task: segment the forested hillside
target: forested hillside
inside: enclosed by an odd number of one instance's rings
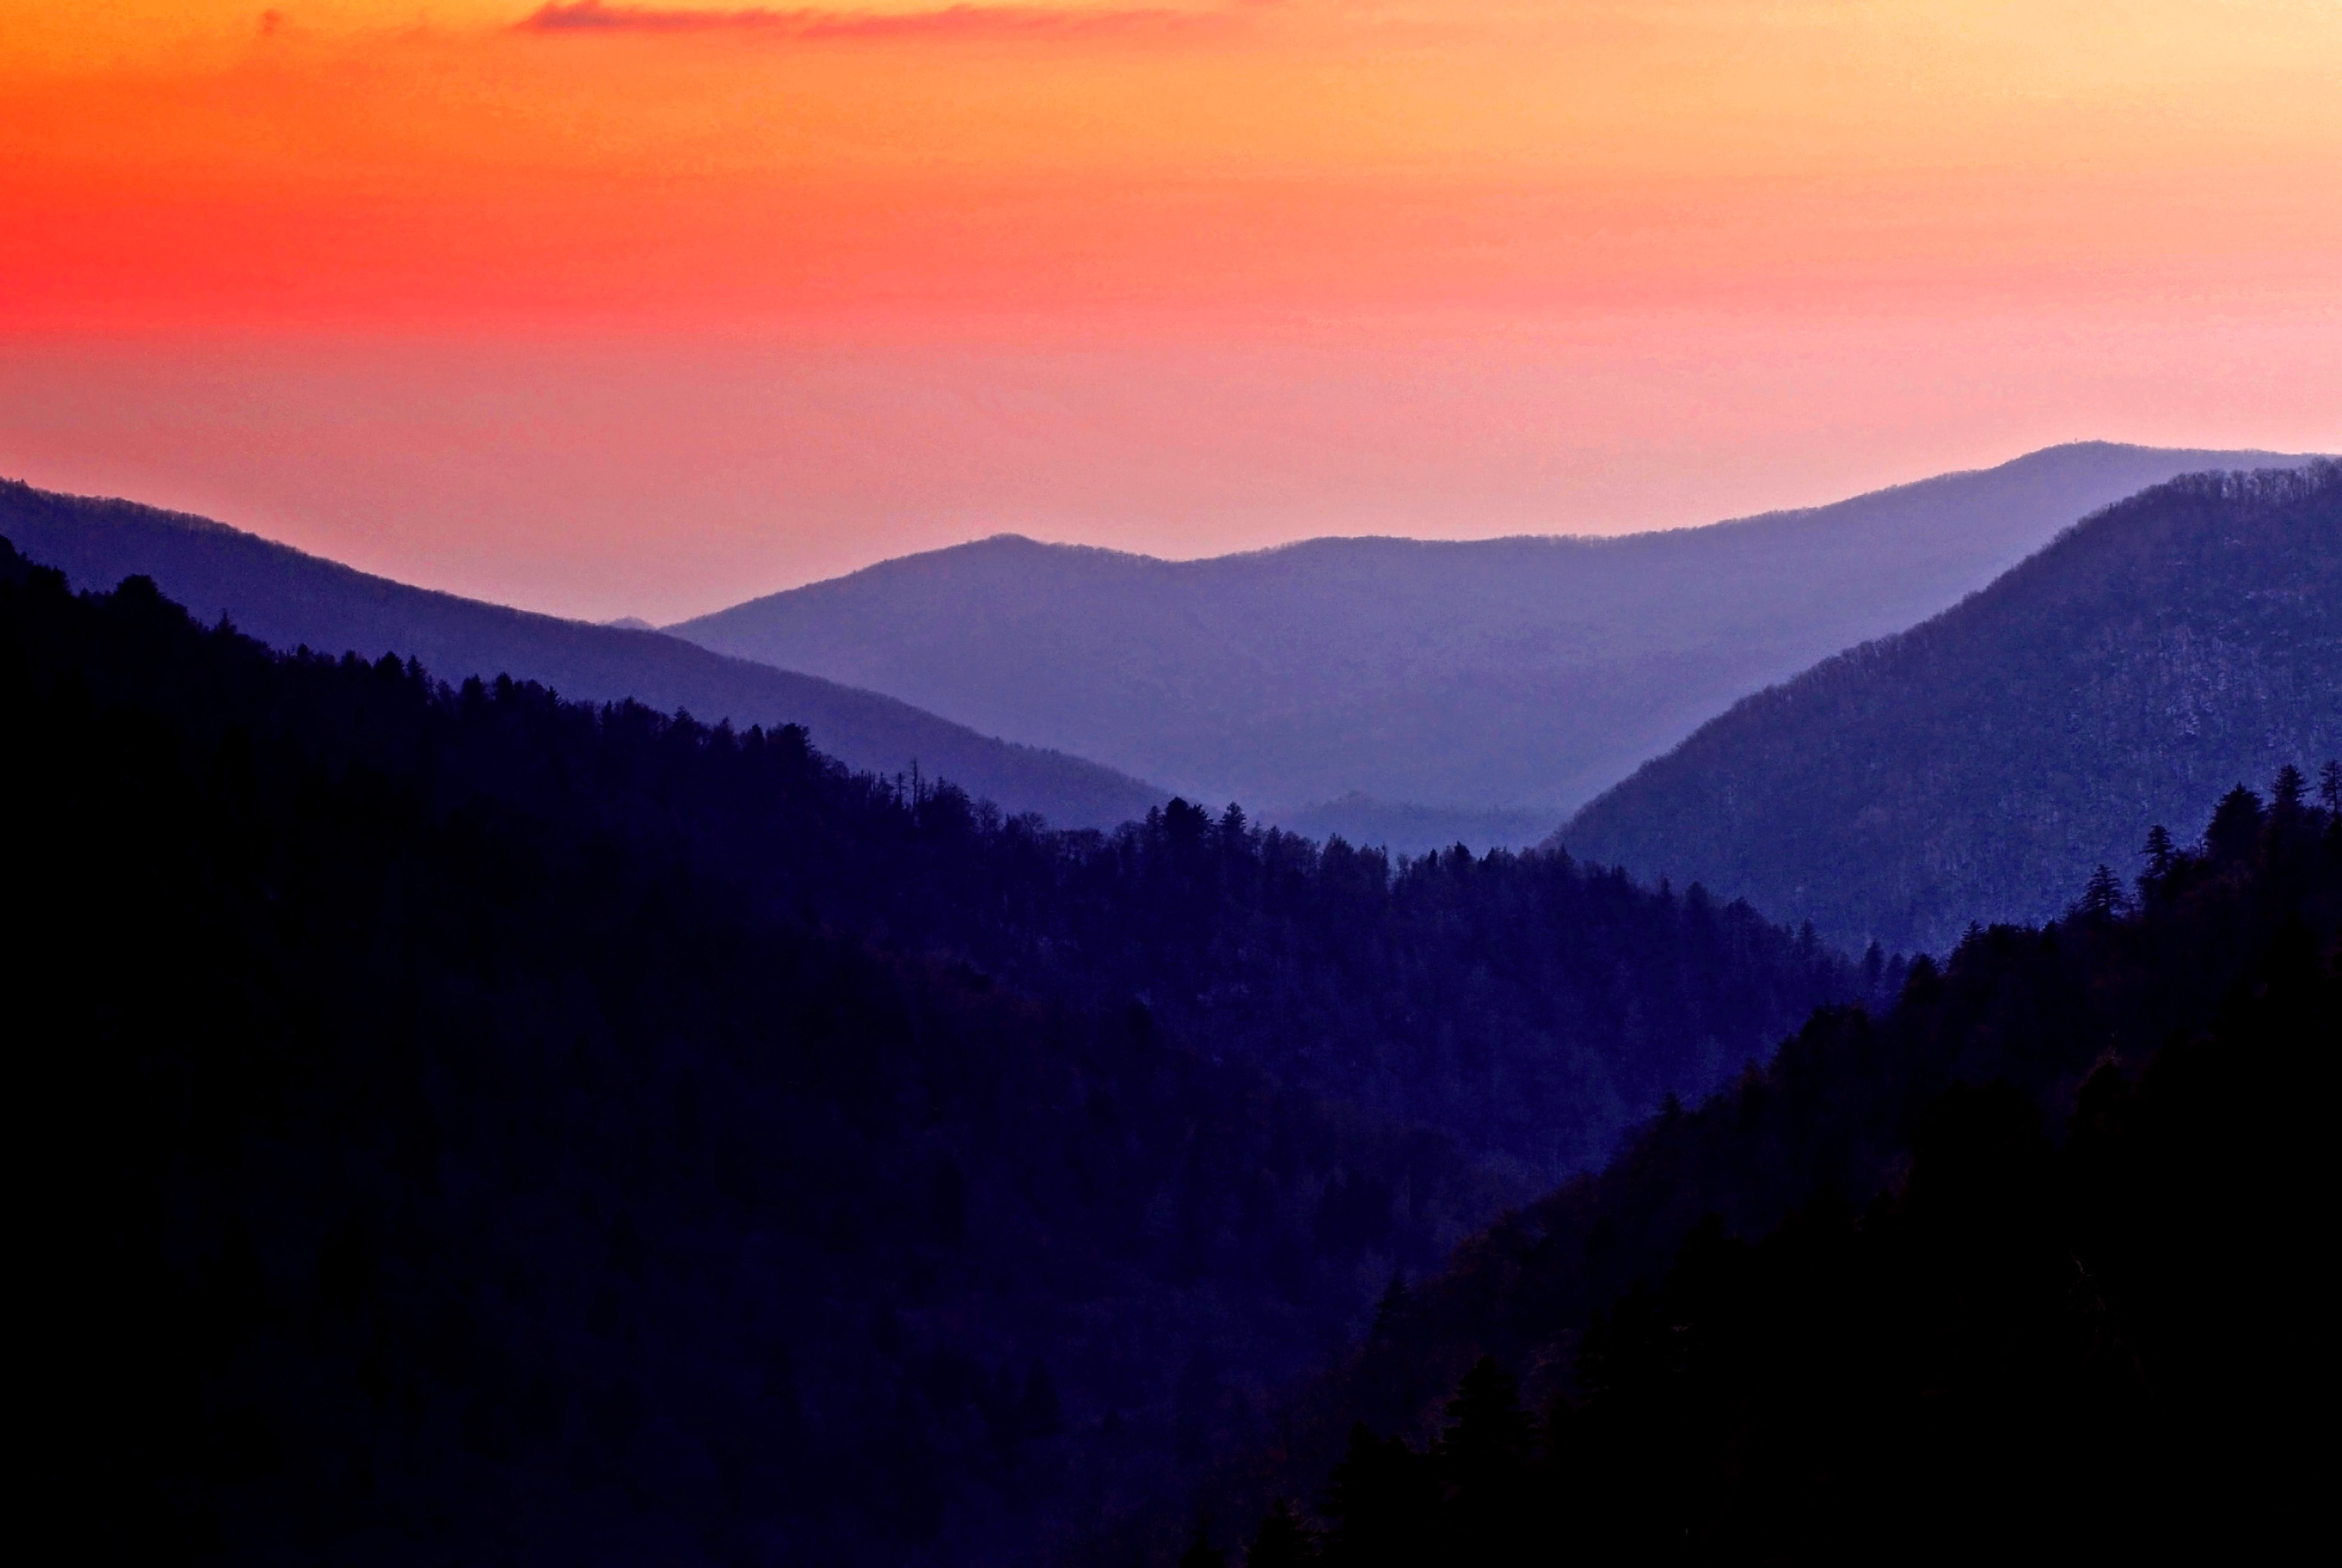
[[[1553,854],[1388,861],[1176,804],[1113,834],[1052,832],[942,787],[851,774],[792,730],[735,732],[501,680],[439,685],[415,663],[281,655],[226,627],[202,628],[142,579],[82,597],[7,552],[0,564],[0,705],[16,742],[0,785],[9,832],[25,1301],[42,1352],[28,1398],[47,1491],[113,1558],[839,1562],[987,1561],[1104,1525],[1177,1484],[1184,1465],[1256,1433],[1266,1392],[1355,1331],[1395,1268],[1417,1274],[1536,1178],[1594,1160],[1664,1093],[1693,1093],[1763,1051],[1816,1004],[1895,984],[1705,895],[1651,893]]]
[[[275,646],[419,660],[445,679],[502,674],[540,683],[574,700],[635,700],[663,711],[687,710],[708,723],[805,726],[826,754],[886,775],[908,770],[915,762],[1015,811],[1036,811],[1061,826],[1111,826],[1166,798],[1150,784],[1074,755],[998,741],[892,697],[723,654],[649,630],[591,625],[418,588],[355,570],[207,520],[125,502],[59,495],[0,479],[0,531],[30,558],[63,570],[77,588],[106,590],[130,574],[149,576],[164,593],[206,620],[224,614],[241,629]]]
[[[2298,1537],[2322,1496],[2313,1429],[2325,1407],[2320,1280],[2337,1191],[2330,1157],[2335,1048],[2342,1024],[2342,764],[2327,763],[2317,804],[2300,771],[2284,769],[2267,801],[2239,787],[2222,800],[2198,848],[2177,850],[2164,833],[2136,890],[2097,877],[2062,921],[1974,932],[1940,967],[1922,960],[1890,1011],[1825,1010],[1773,1061],[1699,1105],[1657,1117],[1610,1168],[1510,1217],[1462,1250],[1453,1269],[1408,1293],[1393,1290],[1356,1356],[1278,1421],[1279,1440],[1231,1463],[1216,1491],[1216,1542],[1158,1524],[1154,1554],[1197,1564],[1250,1540],[1252,1568],[1536,1560],[1703,1563],[1975,1560],[2020,1540],[2054,1554],[2262,1558]],[[1112,1561],[1140,1543],[1106,1541],[1093,1554]]]
[[[1097,759],[1194,796],[1242,798],[1282,824],[1403,849],[1536,843],[1574,809],[1742,697],[1857,643],[1911,626],[1985,584],[2087,513],[2179,473],[2275,463],[2269,454],[2168,451],[2088,442],[2041,451],[1985,471],[1947,474],[1812,509],[1616,538],[1520,537],[1463,542],[1336,537],[1209,560],[1176,562],[1006,536],[884,563],[845,577],[759,598],[672,629],[716,650],[885,692],[987,732]]]
[[[2287,759],[2342,752],[2342,465],[2327,461],[2299,470],[2187,476],[2106,509],[1950,612],[1908,632],[1857,648],[1741,704],[1585,809],[1559,835],[1577,854],[1745,898],[1778,917],[1810,921],[1838,943],[1941,952],[1972,921],[2040,920],[2054,913],[2097,864],[2127,867],[2142,822],[2180,819],[2241,779],[2264,778]]]

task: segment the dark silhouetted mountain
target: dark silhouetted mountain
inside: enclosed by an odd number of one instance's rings
[[[1051,831],[944,787],[850,774],[791,728],[735,732],[627,704],[582,705],[509,678],[439,684],[417,663],[290,654],[189,618],[142,577],[80,596],[0,544],[0,819],[7,823],[10,942],[0,946],[15,1090],[13,1302],[29,1353],[15,1408],[33,1443],[29,1509],[64,1513],[87,1555],[131,1562],[997,1563],[1161,1500],[1205,1455],[1256,1438],[1267,1393],[1363,1325],[1394,1269],[1418,1275],[1547,1171],[1593,1163],[1666,1094],[1696,1094],[1765,1050],[1816,1005],[1894,984],[1698,891],[1653,893],[1554,853],[1389,859],[1171,804],[1112,833]]]
[[[1608,539],[1516,538],[1466,543],[1327,538],[1256,554],[1183,563],[1004,537],[888,562],[839,579],[756,600],[670,629],[715,649],[886,692],[990,733],[1090,756],[1202,799],[1253,802],[1273,820],[1411,852],[1449,843],[1449,824],[1410,818],[1408,805],[1468,814],[1453,825],[1471,844],[1535,842],[1576,807],[1742,697],[1848,646],[1913,624],[1987,584],[2087,512],[2187,470],[2276,461],[2258,455],[2086,444],[2049,449],[1985,472],[1947,475],[1827,506],[1699,528]]]
[[[275,646],[414,658],[447,675],[509,674],[589,702],[630,698],[662,711],[686,710],[710,722],[806,725],[826,751],[856,766],[889,774],[917,766],[1015,812],[1034,811],[1062,825],[1112,826],[1165,799],[1154,786],[1075,756],[996,740],[891,697],[707,651],[693,644],[628,625],[596,626],[421,589],[357,571],[205,519],[122,502],[64,496],[0,480],[0,528],[29,558],[62,568],[79,587],[106,588],[133,574],[151,577],[165,594],[206,617],[225,614],[241,629]]]
[[[2037,920],[2055,913],[2096,864],[2135,868],[2141,823],[2175,818],[2240,778],[2264,777],[2284,759],[2342,751],[2342,465],[2327,460],[2305,469],[2182,478],[2106,509],[1948,613],[1906,633],[1851,650],[1739,704],[1584,810],[1561,834],[1576,852],[1736,895],[1857,948],[1874,938],[1893,948],[1941,950],[1971,921]]]
[[[2317,804],[2298,771],[2284,769],[2266,801],[2239,785],[2222,799],[2198,849],[2165,848],[2136,890],[2098,878],[2062,922],[1976,931],[1939,967],[1920,959],[1889,1011],[1825,1010],[1770,1063],[1692,1110],[1671,1106],[1606,1170],[1499,1222],[1436,1278],[1389,1291],[1356,1353],[1276,1417],[1276,1439],[1229,1461],[1206,1517],[1251,1523],[1287,1563],[1968,1562],[2021,1542],[2081,1562],[2279,1556],[2322,1508],[2322,1457],[2298,1436],[2327,1406],[2321,1247],[2334,1215],[2335,1044],[2342,1033],[2342,767],[2327,763]],[[1192,1538],[1193,1500],[1143,1531],[1094,1543],[1088,1561],[1166,1561]]]

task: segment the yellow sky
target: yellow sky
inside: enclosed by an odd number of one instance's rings
[[[155,316],[266,311],[234,285],[241,248],[254,296],[304,265],[345,273],[346,308],[393,287],[368,271],[396,271],[413,308],[460,315],[502,242],[515,267],[626,274],[641,295],[672,295],[701,275],[729,309],[774,310],[855,292],[827,265],[943,298],[967,295],[947,274],[1028,270],[1038,248],[1070,293],[1222,303],[1306,291],[1261,252],[1285,246],[1303,271],[1356,262],[1326,295],[1339,309],[1389,289],[1395,305],[1511,299],[1541,269],[1603,295],[1630,275],[1710,274],[1750,258],[1760,294],[1802,265],[1920,278],[2087,255],[2193,279],[2252,253],[2280,285],[2334,259],[2342,207],[2320,186],[2342,164],[2342,5],[2283,0],[2183,5],[1506,5],[1243,0],[1222,5],[872,7],[812,12],[588,7],[595,27],[532,28],[528,7],[488,3],[50,5],[11,0],[0,14],[0,155],[20,217],[116,255],[183,245],[186,224],[210,223],[208,280],[130,275],[76,284],[20,254],[18,325],[35,310]],[[596,235],[658,232],[666,256],[596,257]],[[846,23],[883,15],[944,25],[862,35]],[[623,315],[628,291],[608,277],[576,289]],[[1181,236],[1197,275],[1148,251]],[[1570,255],[1612,257],[1580,277]]]
[[[1438,533],[1646,525],[1813,500],[2077,436],[2301,447],[2342,440],[2342,0],[1839,4],[1244,0],[726,10],[722,2],[541,15],[525,3],[0,3],[0,473],[216,510],[400,575],[506,597],[580,573],[547,608],[679,608],[1002,525],[1181,554],[1355,526]],[[612,378],[590,417],[555,395],[581,374]],[[988,387],[1041,387],[1004,415]]]

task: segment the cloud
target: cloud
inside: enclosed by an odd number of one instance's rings
[[[727,30],[751,31],[801,41],[915,38],[983,40],[1050,40],[1196,27],[1226,20],[1222,15],[1163,7],[1105,6],[1077,9],[1024,5],[956,5],[922,12],[889,13],[811,8],[692,9],[604,4],[602,0],[550,1],[516,25],[517,30],[540,33],[681,33]]]

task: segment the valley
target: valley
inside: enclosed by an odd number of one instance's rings
[[[2173,1434],[2154,1461],[2107,1460],[2125,1529],[2166,1529],[2154,1466],[2261,1408],[2199,1381],[2167,1273],[2237,1266],[2207,1233],[2154,1217],[2200,1128],[2169,1084],[2311,1073],[2337,961],[2342,470],[2328,463],[2171,480],[2091,514],[1956,607],[1730,707],[1533,848],[1397,850],[1159,793],[1077,757],[986,738],[892,700],[646,632],[583,626],[374,580],[200,520],[7,489],[0,665],[19,761],[6,777],[25,929],[11,984],[104,1004],[44,1008],[28,1083],[55,1114],[31,1147],[76,1193],[32,1243],[57,1262],[35,1309],[65,1356],[41,1386],[58,1486],[81,1486],[119,1554],[455,1554],[503,1537],[567,1561],[988,1562],[1393,1563],[1526,1551],[1566,1516],[1605,1560],[1636,1557],[1655,1517],[1708,1557],[1814,1542],[1814,1520],[1940,1506],[1849,1453],[1732,1480],[1716,1445],[1804,1443],[1852,1420],[1930,1443],[2002,1443],[2009,1408],[2063,1437],[1947,1482],[2035,1508],[2064,1444],[2128,1455],[2119,1407]],[[2116,1313],[2160,1381],[2099,1389],[2029,1245],[2104,1256]],[[2291,1131],[2263,1166],[2227,1148],[2222,1203],[2318,1202]],[[1819,1331],[1842,1281],[1877,1300],[1887,1374]],[[1995,1280],[1996,1317],[1929,1316],[1930,1280],[1973,1266]],[[1952,1426],[1909,1404],[1934,1356],[1968,1367]],[[1959,1239],[2047,1204],[2064,1219],[1993,1251]],[[1656,1326],[1681,1317],[1720,1347],[1682,1363]],[[873,770],[823,737],[937,759]],[[1732,1348],[1787,1334],[1809,1376]],[[127,1459],[105,1412],[155,1435]],[[2101,1143],[2044,1134],[2082,1116]]]

